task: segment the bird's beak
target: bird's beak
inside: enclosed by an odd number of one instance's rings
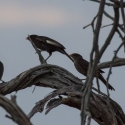
[[[71,57],[72,57],[72,54],[68,55]]]
[[[72,54],[69,55],[72,59],[73,60]]]
[[[29,40],[28,36],[26,39],[27,40]]]

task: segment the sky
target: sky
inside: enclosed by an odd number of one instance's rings
[[[73,53],[78,53],[82,55],[84,59],[89,60],[90,53],[92,47],[93,35],[91,27],[84,29],[82,28],[90,23],[96,14],[98,10],[99,4],[88,1],[76,0],[61,1],[57,0],[22,0],[8,0],[4,1],[0,0],[0,61],[2,61],[4,65],[4,69],[3,80],[8,81],[14,78],[19,74],[27,70],[40,64],[38,57],[30,42],[26,40],[27,35],[35,34],[43,36],[47,36],[58,41],[66,47],[66,52],[70,54]],[[57,124],[61,125],[68,124],[76,125],[80,124],[80,111],[77,109],[62,105],[52,110],[48,115],[43,114],[46,112],[36,114],[32,117],[31,121],[34,125],[38,125],[45,124],[43,125]],[[21,90],[16,93],[17,97],[17,103],[27,115],[30,112],[36,102],[42,99],[49,93],[54,90],[48,88],[36,87],[35,92],[32,94],[33,86],[22,90]],[[125,110],[125,101],[121,98],[124,93],[125,83],[124,85],[125,77],[124,78],[125,71],[125,67],[123,66],[121,67],[113,68],[112,74],[110,78],[109,82],[115,89],[115,91],[110,91],[110,97],[115,101]],[[48,64],[52,64],[60,66],[66,69],[71,72],[76,76],[80,78],[85,78],[84,76],[77,72],[72,62],[64,55],[58,52],[54,52],[48,60]],[[101,63],[102,62],[110,61],[114,55],[113,52],[121,42],[119,37],[116,33],[115,36],[112,40],[109,46],[101,59]],[[101,48],[109,32],[110,32],[111,26],[101,29],[99,40],[99,47]],[[0,107],[0,119],[2,119],[2,125],[6,125],[8,124],[12,125],[16,124],[9,119],[5,118],[6,111]],[[102,25],[112,24],[112,21],[104,16]],[[113,16],[114,14],[111,7],[106,6],[105,9],[107,12]],[[122,48],[118,54],[118,56],[124,58],[124,52]],[[101,83],[100,90],[106,93],[106,87]],[[104,69],[105,74],[103,75],[106,79],[109,69]],[[46,52],[42,52],[43,56],[46,58],[49,54]],[[16,92],[11,93],[6,96],[8,98]],[[92,121],[92,125],[97,125],[97,122]],[[94,81],[94,87],[96,87],[95,79]]]

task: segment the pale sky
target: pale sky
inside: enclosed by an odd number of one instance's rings
[[[80,1],[72,0],[65,1],[53,0],[48,1],[46,0],[23,0],[19,1],[15,0],[8,0],[4,1],[0,0],[0,30],[1,28],[0,37],[0,61],[2,61],[4,65],[4,69],[3,80],[8,81],[14,78],[19,74],[24,71],[36,66],[40,64],[38,57],[30,42],[25,39],[28,35],[35,34],[43,36],[47,36],[58,41],[66,47],[66,52],[70,54],[76,52],[82,55],[84,59],[89,61],[89,57],[91,50],[92,45],[93,35],[91,27],[83,30],[83,26],[89,24],[97,12],[98,7],[98,3],[93,3],[93,2],[78,0]],[[52,110],[48,115],[43,114],[46,112],[38,113],[32,117],[31,122],[35,125],[76,125],[80,124],[80,111],[74,108],[71,108],[67,106],[62,105]],[[32,95],[33,86],[20,91],[16,94],[17,96],[17,103],[27,115],[31,110],[36,102],[42,99],[49,93],[54,90],[48,88],[36,87],[35,91]],[[125,66],[118,68],[113,68],[113,73],[110,78],[109,82],[115,89],[115,91],[110,91],[111,98],[122,106],[123,110],[125,110],[125,101],[121,98],[124,94],[124,90],[125,84],[124,85],[125,78],[123,74],[125,74]],[[56,52],[48,59],[48,64],[53,64],[58,65],[70,71],[76,76],[80,78],[86,78],[77,72],[72,62],[64,55],[60,53]],[[103,56],[100,62],[108,61],[112,60],[113,52],[117,47],[121,42],[119,37],[116,33],[115,36],[112,41],[112,42]],[[101,35],[100,33],[99,44],[101,48],[110,30],[111,26],[101,29]],[[2,125],[13,125],[14,123],[9,119],[5,118],[6,113],[0,106],[0,119],[2,119]],[[106,25],[112,23],[110,20],[104,17],[103,24],[101,25]],[[112,15],[114,14],[111,7],[106,7],[105,9],[108,13]],[[125,58],[124,57],[123,47],[118,54],[119,57]],[[101,84],[100,89],[106,93],[106,87]],[[108,73],[108,69],[104,69],[105,73],[103,76],[106,78]],[[43,56],[46,58],[49,54],[43,51]],[[97,125],[97,123],[93,121],[93,125]],[[10,94],[6,96],[10,99]],[[94,80],[94,85],[96,88],[96,84]],[[11,95],[16,93],[14,91]]]

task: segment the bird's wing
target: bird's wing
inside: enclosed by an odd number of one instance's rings
[[[82,59],[80,63],[80,65],[81,65],[83,69],[88,70],[89,64],[90,63],[86,60]]]
[[[52,45],[65,49],[65,47],[61,44],[55,40],[52,39],[48,37],[42,36],[38,36],[36,39],[42,42],[45,42]]]
[[[84,63],[84,65],[82,64],[85,68],[86,66],[88,71],[89,63],[89,62],[83,59]],[[98,71],[101,73],[105,73],[103,70],[99,69]]]

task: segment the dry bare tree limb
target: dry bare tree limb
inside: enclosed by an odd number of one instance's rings
[[[0,93],[4,95],[5,95],[14,91],[17,91],[33,85],[35,85],[43,87],[48,87],[56,89],[55,91],[51,93],[46,97],[42,100],[37,103],[33,111],[35,111],[34,114],[31,115],[31,117],[36,113],[44,110],[44,105],[49,101],[60,95],[64,95],[68,97],[69,98],[62,98],[57,99],[57,103],[52,102],[53,100],[48,104],[53,104],[52,105],[48,105],[47,112],[45,113],[47,113],[52,109],[57,106],[59,106],[58,104],[63,104],[68,105],[72,107],[74,107],[80,110],[81,106],[81,100],[83,92],[82,93],[81,89],[83,85],[82,81],[66,70],[60,67],[52,65],[44,64],[35,67],[24,72],[19,75],[18,76],[7,83],[3,84],[2,82],[0,85]],[[104,125],[108,125],[107,123],[110,121],[102,121],[109,117],[109,119],[111,114],[106,108],[105,100],[104,98],[103,100],[101,95],[98,95],[92,92],[90,102],[90,110],[93,119],[97,121],[99,123],[105,122],[106,124]],[[117,106],[112,108],[115,110],[118,109],[118,111],[116,112],[118,116],[117,119],[119,119],[119,120],[122,124],[124,119],[125,120],[122,109],[119,110],[118,108],[119,106],[112,100],[111,100],[114,105],[116,105]],[[106,109],[107,115],[106,117],[105,114],[105,110],[104,112],[102,111]],[[98,102],[100,105],[99,109],[98,107]],[[91,105],[93,102],[94,104],[95,105]],[[105,104],[105,109],[104,108],[103,104],[104,106]],[[98,93],[102,94],[101,92]],[[92,97],[94,96],[95,98]],[[92,99],[92,103],[91,101]]]
[[[125,16],[123,4],[123,0],[119,0],[122,2],[120,2],[121,8],[121,13],[124,26],[124,39],[125,37]]]
[[[114,20],[114,24],[105,42],[104,43],[104,44],[100,50],[99,55],[99,60],[101,58],[104,52],[110,43],[117,29],[118,24],[119,20],[119,10],[116,6],[116,8],[114,8],[115,15]]]
[[[92,89],[92,83],[96,69],[97,69],[97,65],[99,61],[99,53],[98,40],[101,26],[103,14],[104,9],[105,5],[105,0],[102,0],[100,3],[98,14],[98,16],[96,26],[94,33],[93,41],[93,45],[92,50],[90,54],[90,60],[89,67],[87,75],[87,78],[83,92],[83,95],[81,105],[82,103],[81,108],[81,125],[85,125],[86,117],[86,116],[91,117],[91,114],[89,110],[89,105],[90,97]],[[93,62],[93,57],[94,53],[95,55],[94,61]]]
[[[111,3],[105,2],[105,5],[116,7],[118,7],[116,5]],[[100,1],[98,0],[91,0],[89,1],[96,2],[100,3]]]
[[[100,28],[102,28],[107,27],[113,25],[113,23],[111,24],[105,25]]]
[[[123,42],[125,41],[125,19],[124,6],[123,5],[125,2],[123,4],[123,0],[120,0],[121,12],[123,22],[123,26],[124,28],[123,29],[124,33],[123,31],[124,35],[124,38],[121,37]],[[124,45],[124,52],[125,50],[125,43]],[[120,35],[121,35],[121,34],[120,33]]]
[[[106,16],[113,21],[114,21],[114,18],[111,16],[105,11],[104,12],[105,16]],[[122,26],[122,24],[118,24],[118,26],[121,30],[123,33],[124,31],[123,32],[124,28]],[[113,22],[113,24],[114,24],[114,23]],[[118,29],[118,28],[117,27],[117,29]]]
[[[111,62],[113,61],[109,61],[101,63],[98,65],[98,68],[104,69],[105,68],[109,68],[111,64],[112,63],[112,67],[114,67],[125,66],[125,58],[116,58],[113,63]]]
[[[121,7],[121,2],[117,0],[110,0],[110,1],[115,3],[117,6]],[[123,7],[125,7],[125,2],[123,2]]]
[[[75,84],[78,84],[82,86],[83,84],[81,79],[79,79],[72,74],[68,71],[63,68],[62,68],[58,66],[46,64],[42,64],[42,65],[37,66],[28,70],[23,72],[13,79],[5,83],[1,83],[0,86],[0,94],[5,95],[15,91],[21,90],[25,88],[29,87],[33,85],[44,87],[48,87],[56,89],[60,88],[65,85],[69,85],[68,86]],[[114,60],[113,67],[124,66],[125,64],[125,59],[123,58],[118,58]],[[105,62],[98,65],[98,67],[103,69],[104,68],[109,68],[111,63],[111,61],[107,61],[109,62]],[[52,82],[53,84],[53,85],[51,84]]]
[[[106,16],[112,20],[114,21],[116,20],[105,11],[104,12],[105,16]],[[120,28],[125,35],[125,26],[123,28],[122,25],[118,23],[118,27]],[[116,33],[117,32],[119,34],[120,38],[124,39],[122,37],[122,35],[118,29],[117,27]],[[121,11],[122,9],[122,16],[124,20],[123,19],[124,23],[125,24],[125,20],[123,14],[124,16],[124,12],[122,8]],[[97,1],[93,1],[96,2],[101,3],[99,2],[101,1],[95,0]],[[123,3],[121,6],[121,3],[120,5],[123,9]],[[110,32],[111,33],[109,36],[113,36],[111,34],[114,33],[112,32],[113,33]],[[125,44],[124,46],[124,52],[125,50]],[[109,39],[111,38],[109,37],[108,37]],[[117,7],[116,5],[115,8]],[[105,25],[108,26],[110,25]],[[113,22],[113,24],[114,24],[114,23]],[[112,27],[112,29],[113,29],[113,28]]]
[[[71,87],[64,87],[64,90],[63,88],[61,89],[56,90],[47,95],[44,99],[39,101],[39,102],[36,103],[36,106],[32,109],[28,115],[29,118],[34,117],[32,116],[38,112],[42,112],[44,109],[45,104],[52,98],[56,97],[58,95],[63,94],[71,89]]]
[[[46,62],[41,54],[41,51],[38,49],[37,48],[33,42],[29,35],[28,36],[30,41],[34,49],[35,49],[37,54],[38,54],[39,58],[39,59],[41,63],[42,64],[46,63]]]
[[[46,114],[50,112],[49,111],[58,106],[62,104],[72,107],[73,107],[80,110],[81,108],[81,99],[83,94],[80,88],[78,89],[80,90],[76,90],[75,87],[66,87],[59,90],[54,91],[49,95],[44,98],[44,99],[37,102],[35,106],[29,114],[29,116],[30,118],[38,112],[43,112],[45,104],[47,104],[46,110]],[[111,125],[112,124],[114,119],[113,120],[112,114],[107,107],[107,96],[103,96],[96,94],[92,92],[89,105],[92,116],[93,119],[99,124],[107,125]],[[115,117],[116,123],[115,125],[121,125],[125,124],[125,117],[124,113],[121,108],[117,103],[110,99],[110,103],[115,113]],[[61,94],[62,95],[67,95],[67,97],[63,98],[57,98],[55,97]]]
[[[99,94],[100,90],[99,80],[96,76],[96,80],[98,91]]]
[[[123,42],[124,37],[123,37],[121,32],[120,32],[118,28],[117,27],[117,31],[116,31],[119,35],[119,36]]]
[[[32,125],[32,124],[29,119],[24,113],[17,105],[15,102],[16,102],[15,99],[14,95],[13,97],[12,95],[11,100],[7,99],[7,98],[0,94],[0,106],[2,106],[11,116],[6,115],[6,117],[10,118],[12,120],[19,125]],[[15,101],[12,101],[13,100]]]
[[[99,89],[97,89],[93,87],[92,86],[92,90],[96,91],[97,93],[103,96],[108,96],[106,94],[100,91],[97,90]]]
[[[108,83],[112,70],[112,66],[116,58],[117,54],[120,49],[125,43],[125,42],[123,42],[118,46],[117,50],[116,50],[111,62],[109,70],[107,77],[107,86],[108,88]],[[108,98],[109,96],[109,90],[107,88]]]
[[[119,46],[115,52],[114,56],[113,56],[111,65],[110,66],[107,78],[107,86],[108,88],[108,83],[112,70],[112,65],[114,61],[116,58],[117,54],[120,49],[125,43],[125,42],[122,42]],[[112,107],[111,106],[109,99],[110,95],[109,94],[109,90],[107,88],[107,96],[108,94],[107,102],[109,110],[112,114],[113,120],[113,124],[117,124],[117,122],[115,118],[115,114],[116,115]]]
[[[105,16],[106,16],[113,21],[114,21],[114,18],[111,16],[105,11],[104,12]],[[124,32],[124,27],[123,29],[122,24],[118,24],[118,27],[122,30],[120,31]]]
[[[93,34],[94,32],[94,24],[96,17],[97,19],[98,13],[93,19],[91,23],[83,27],[83,29],[84,29],[91,25],[92,26]]]
[[[105,16],[106,16],[113,21],[114,21],[114,18],[111,16],[105,11],[104,12]]]
[[[52,88],[57,89],[61,88],[66,85],[67,86],[76,85],[74,84],[83,85],[82,80],[79,79],[72,74],[70,72],[63,68],[55,65],[43,64],[38,66],[37,66],[26,71],[18,75],[18,76],[11,80],[5,83],[1,83],[0,86],[0,94],[5,95],[10,93],[16,91],[29,87],[33,85],[44,87],[48,87]]]

